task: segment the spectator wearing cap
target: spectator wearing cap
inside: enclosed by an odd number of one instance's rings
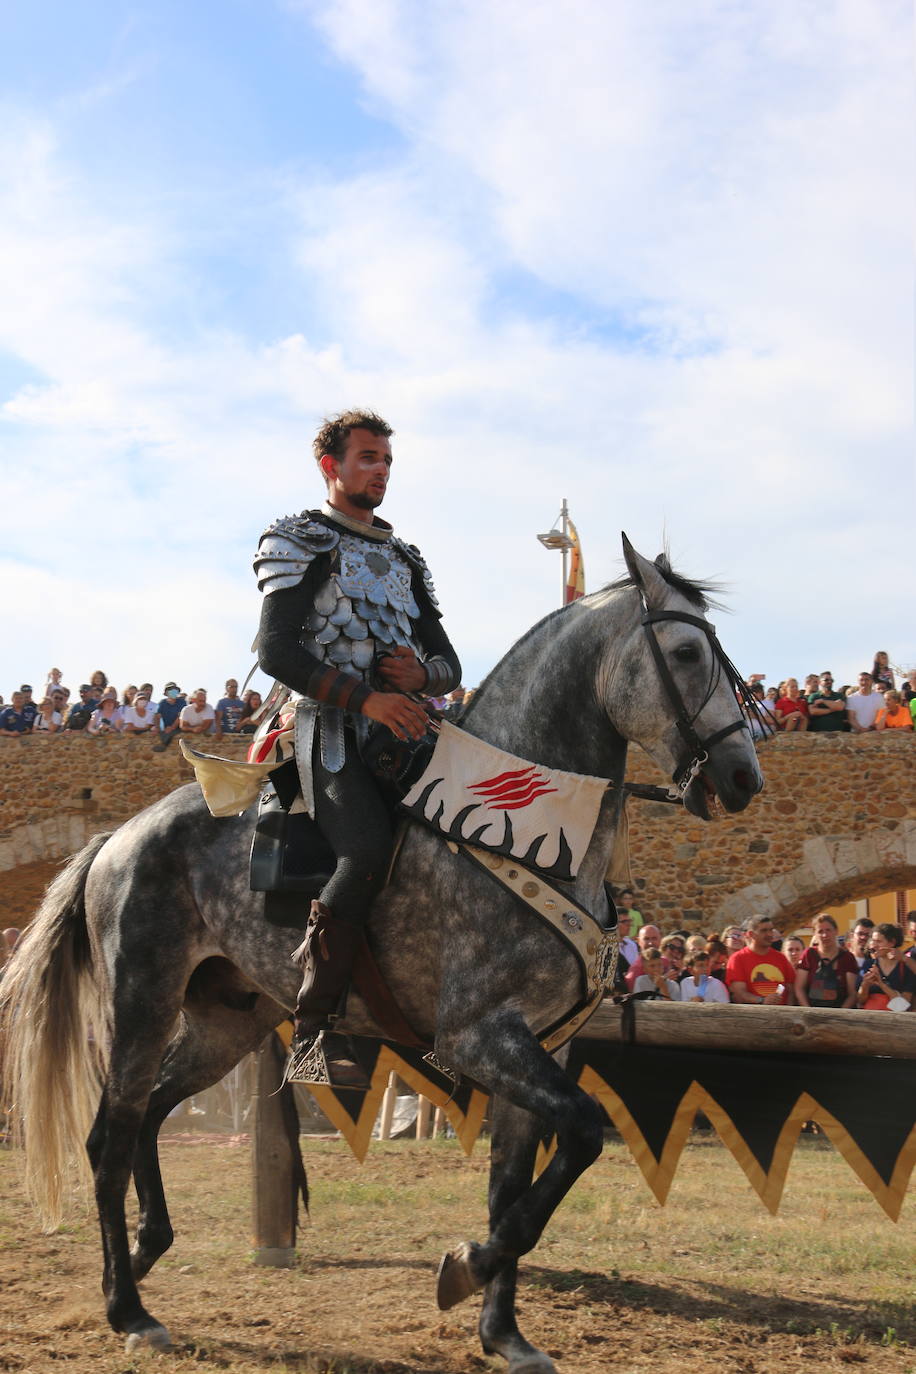
[[[164,694],[158,705],[153,721],[159,731],[159,743],[155,748],[160,751],[166,748],[178,732],[180,715],[187,703],[176,682],[168,680],[164,687]]]
[[[228,679],[225,684],[225,696],[218,701],[215,708],[216,712],[218,731],[226,733],[238,733],[239,723],[246,704],[238,694],[238,681],[234,679]]]
[[[102,698],[89,723],[87,730],[90,735],[115,734],[119,732],[122,722],[122,715],[116,696],[105,695]]]
[[[845,697],[834,690],[834,680],[831,672],[825,671],[820,674],[818,691],[808,695],[809,719],[809,730],[814,733],[844,731],[848,729]]]
[[[31,725],[27,722],[23,712],[24,700],[22,691],[13,691],[11,705],[0,712],[0,735],[4,736],[15,737],[25,734],[31,729]]]
[[[217,725],[215,709],[206,700],[206,689],[199,687],[194,693],[190,702],[182,709],[179,719],[180,729],[183,733],[200,734],[209,733],[215,729]],[[217,736],[222,734],[217,730]]]
[[[91,685],[84,682],[79,689],[79,700],[70,707],[65,720],[65,729],[75,731],[86,729],[98,704],[98,700],[94,697]]]
[[[28,729],[30,730],[38,713],[38,706],[33,699],[33,690],[30,684],[22,684],[20,689],[23,699],[22,714],[26,720]]]
[[[154,729],[155,716],[147,695],[138,691],[134,697],[132,703],[122,708],[122,726],[124,733],[129,735],[146,733]]]
[[[858,680],[858,689],[847,697],[846,704],[849,723],[853,733],[861,733],[875,730],[877,717],[883,706],[883,696],[875,691],[872,676],[869,672],[860,672]]]

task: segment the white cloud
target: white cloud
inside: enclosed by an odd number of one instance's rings
[[[317,416],[354,401],[378,407],[398,428],[391,518],[429,554],[453,635],[476,676],[557,598],[560,565],[533,540],[567,497],[584,542],[590,586],[617,575],[621,526],[651,556],[666,527],[685,571],[730,577],[739,614],[721,630],[739,663],[816,652],[845,677],[878,645],[907,657],[908,585],[887,571],[904,565],[912,497],[909,439],[909,305],[905,305],[909,85],[900,5],[632,5],[515,3],[422,7],[391,0],[348,0],[306,7],[342,60],[355,69],[370,107],[402,130],[404,156],[331,183],[285,169],[250,228],[272,254],[287,253],[290,290],[309,302],[299,329],[215,325],[188,262],[190,232],[173,200],[149,193],[143,211],[95,203],[92,186],[47,121],[20,114],[4,121],[0,152],[0,346],[35,372],[0,408],[0,441],[16,455],[7,484],[5,581],[26,579],[22,612],[3,652],[1,690],[59,656],[81,676],[102,661],[114,675],[192,676],[214,689],[228,672],[241,673],[258,606],[246,565],[259,529],[274,515],[320,499],[308,445]],[[186,301],[182,330],[163,323],[161,304]],[[193,238],[219,233],[223,204]],[[812,667],[792,660],[774,664],[771,676]],[[138,601],[150,615],[140,628],[128,613]],[[154,643],[157,662],[133,668]]]

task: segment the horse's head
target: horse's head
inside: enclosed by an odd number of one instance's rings
[[[611,721],[624,737],[642,746],[682,792],[686,809],[700,818],[710,819],[709,800],[716,796],[728,812],[740,812],[764,786],[756,752],[739,699],[743,685],[705,616],[708,605],[699,587],[672,573],[664,557],[650,563],[638,553],[623,534],[623,549],[634,593],[632,625],[617,642],[610,642],[598,685]]]

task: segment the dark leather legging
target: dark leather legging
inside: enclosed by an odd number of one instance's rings
[[[393,836],[388,810],[380,795],[376,781],[358,755],[352,733],[346,731],[346,762],[339,773],[330,773],[321,764],[316,747],[313,761],[317,823],[337,856],[337,866],[334,874],[321,893],[321,901],[336,916],[344,920],[361,923],[367,919],[371,903],[384,884],[393,844]]]

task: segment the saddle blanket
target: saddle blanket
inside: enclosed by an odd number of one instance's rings
[[[408,813],[439,830],[447,838],[485,848],[562,881],[574,880],[596,827],[602,799],[609,784],[607,779],[550,769],[505,752],[445,722],[441,726],[430,764],[401,803]]]

